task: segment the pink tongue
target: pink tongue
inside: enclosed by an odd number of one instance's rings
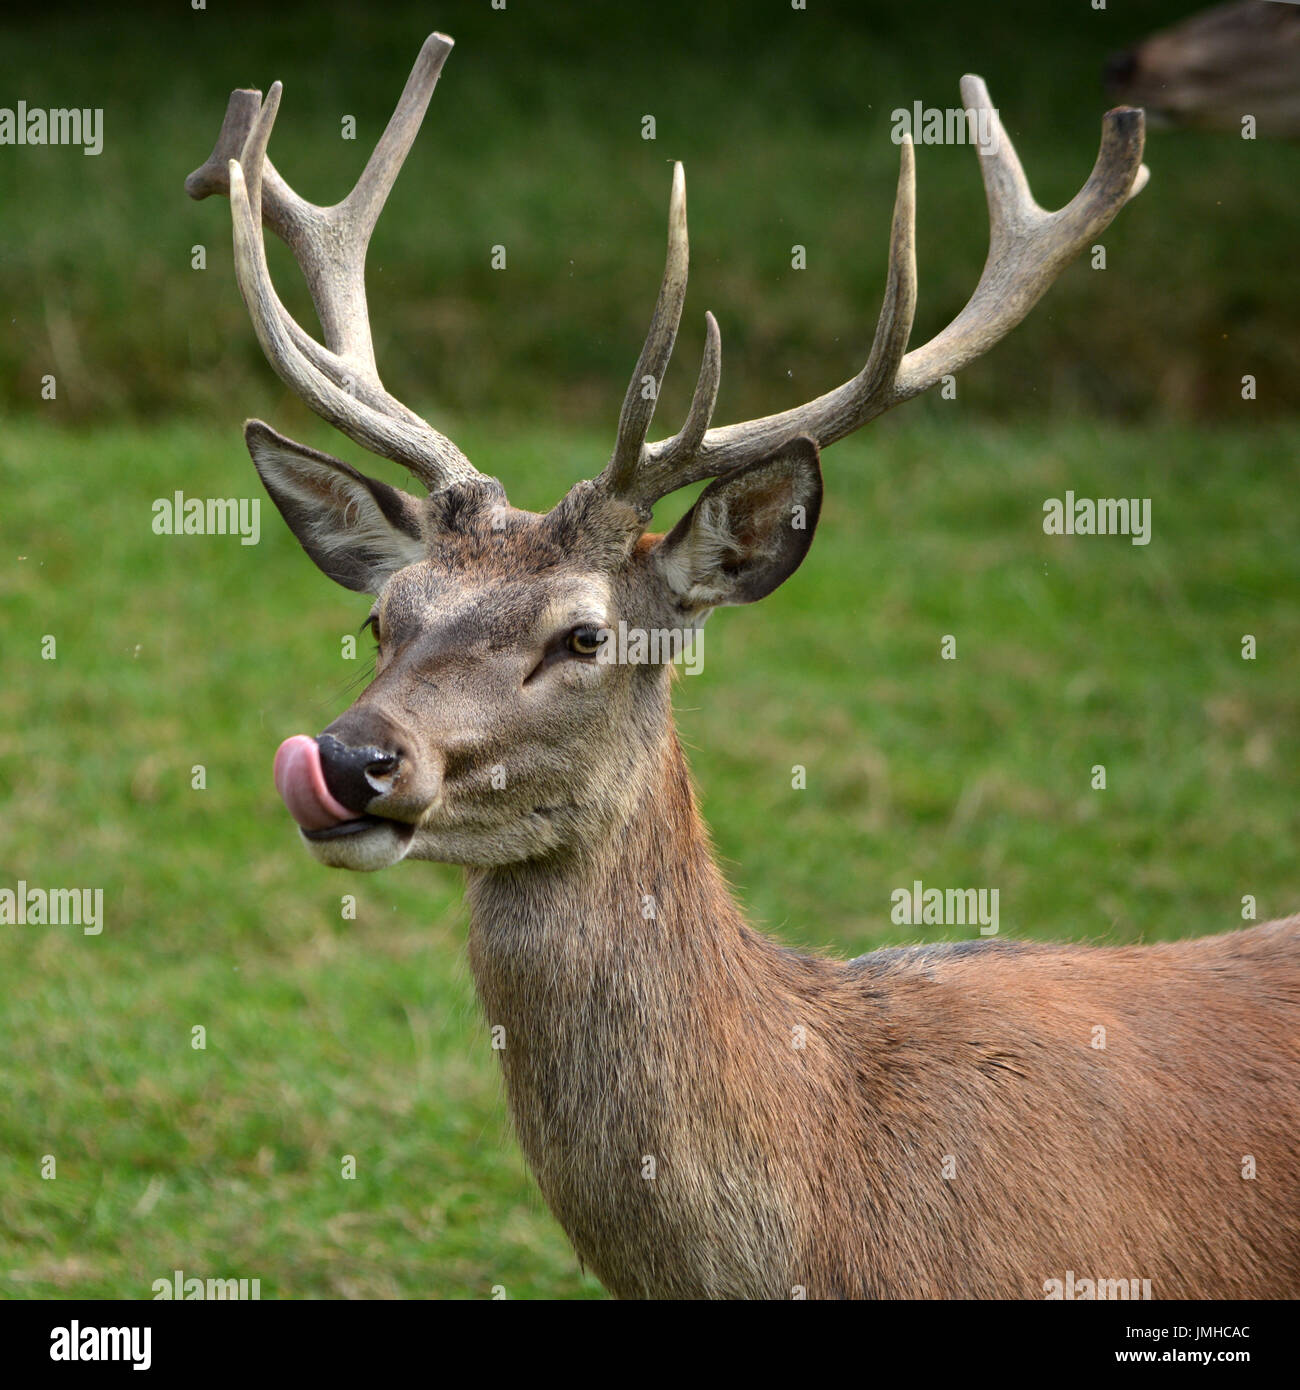
[[[276,752],[274,763],[274,778],[277,789],[294,819],[301,828],[308,830],[322,830],[359,817],[335,799],[326,786],[317,741],[308,735],[295,735],[284,741]]]

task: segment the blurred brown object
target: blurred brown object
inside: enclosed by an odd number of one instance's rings
[[[1259,135],[1300,138],[1300,4],[1258,0],[1242,0],[1201,12],[1110,57],[1103,71],[1108,92],[1118,103],[1145,107],[1151,127],[1163,125],[1210,130],[1242,130],[1243,117],[1253,117]]]

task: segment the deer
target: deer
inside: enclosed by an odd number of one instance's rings
[[[1300,137],[1300,11],[1294,3],[1277,3],[1273,0],[1236,0],[1201,11],[1109,57],[1103,73],[1113,99],[1144,106],[1156,125],[1242,134],[1244,117],[1253,117],[1252,133],[1289,139]]]
[[[1097,162],[1075,198],[1056,212],[1039,208],[980,77],[961,79],[964,108],[990,123],[978,150],[990,222],[988,261],[966,306],[931,340],[908,351],[916,296],[914,147],[902,139],[882,308],[864,367],[847,382],[796,408],[721,428],[710,423],[720,379],[720,329],[709,312],[701,365],[683,426],[655,443],[648,433],[683,311],[689,262],[684,169],[673,165],[665,272],[606,465],[542,514],[521,510],[445,436],[386,392],[376,368],[363,279],[367,241],[421,122],[453,41],[437,32],[426,40],[392,117],[349,196],[325,209],[296,195],[266,157],[282,89],[234,91],[211,157],[186,180],[189,194],[230,198],[237,283],[268,362],[291,391],[353,443],[406,468],[426,491],[420,498],[248,420],[244,440],[267,492],[310,558],[334,582],[368,597],[377,658],[372,683],[319,736],[291,735],[276,751],[273,777],[305,847],[323,866],[374,872],[410,858],[463,866],[470,963],[485,1022],[498,1034],[506,1095],[523,1156],[582,1264],[617,1298],[1040,1298],[1067,1275],[1149,1279],[1156,1297],[1279,1297],[1300,1294],[1300,916],[1200,939],[1105,947],[997,938],[882,948],[848,961],[792,950],[748,924],[714,857],[672,714],[673,659],[602,661],[615,627],[697,633],[715,607],[756,603],[797,571],[810,548],[823,496],[820,451],[981,356],[1022,320],[1065,267],[1145,184],[1142,111],[1120,107],[1105,114]],[[308,334],[281,305],[267,269],[264,227],[288,243],[311,291],[325,341]],[[655,503],[694,482],[708,485],[666,534],[648,530]]]

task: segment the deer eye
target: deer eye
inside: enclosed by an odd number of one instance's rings
[[[592,625],[583,625],[571,630],[566,640],[567,649],[575,654],[583,656],[595,656],[602,646],[602,634],[600,629]]]
[[[380,643],[379,624],[377,613],[372,612],[367,617],[362,624],[359,630],[363,632],[368,628],[378,647]]]

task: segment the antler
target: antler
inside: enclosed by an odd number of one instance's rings
[[[654,317],[622,409],[614,453],[597,484],[643,510],[671,491],[707,477],[715,477],[767,455],[796,435],[808,435],[825,447],[980,356],[1020,323],[1062,270],[1145,184],[1150,173],[1142,163],[1144,113],[1134,108],[1117,108],[1104,115],[1100,150],[1088,181],[1068,205],[1050,214],[1036,204],[1011,141],[1003,129],[982,78],[968,75],[961,79],[962,102],[986,137],[978,147],[990,218],[990,248],[979,283],[963,310],[935,338],[905,355],[916,303],[914,154],[909,137],[903,140],[884,301],[868,361],[855,378],[803,405],[771,416],[713,429],[707,428],[718,388],[720,349],[716,323],[710,313],[704,361],[686,425],[672,439],[645,444],[657,393],[672,350],[685,294],[688,255],[684,182],[680,164],[675,167],[670,213],[668,259]]]
[[[218,192],[231,198],[237,280],[263,351],[280,378],[320,416],[367,449],[405,465],[432,491],[479,475],[456,445],[384,390],[375,362],[364,284],[366,252],[375,224],[415,137],[453,40],[436,32],[425,41],[393,115],[351,193],[332,207],[317,207],[294,193],[265,155],[283,89],[276,81],[263,102],[258,90],[234,90],[212,155],[186,179],[186,191],[197,200]],[[261,228],[264,222],[289,246],[307,282],[325,337],[325,346],[301,328],[281,303],[270,280]]]

